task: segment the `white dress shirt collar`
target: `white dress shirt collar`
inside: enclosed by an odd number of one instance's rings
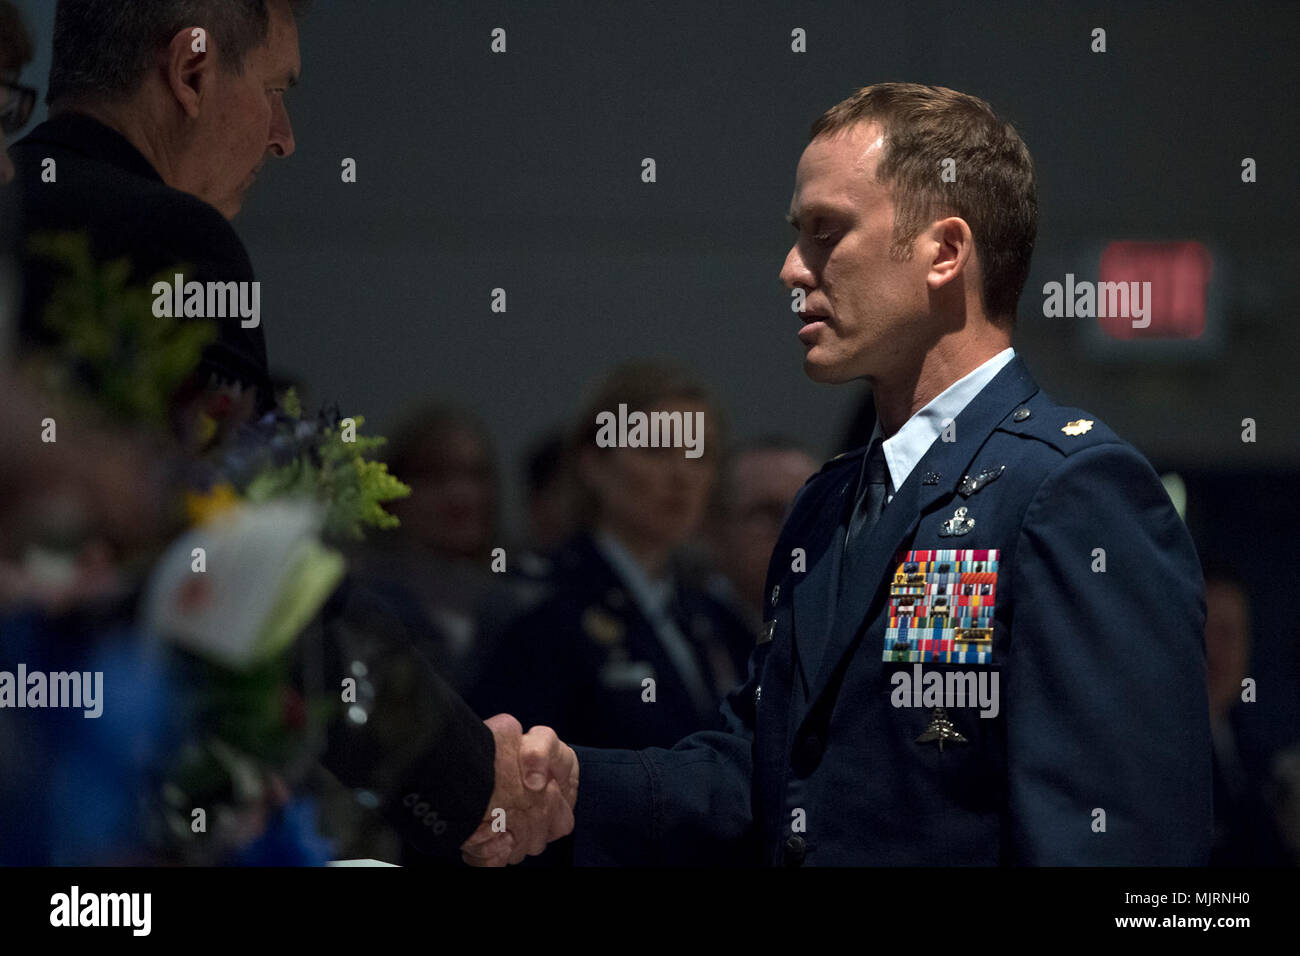
[[[1008,347],[951,385],[910,417],[895,434],[883,442],[883,449],[891,480],[890,497],[901,487],[912,471],[943,431],[946,420],[954,419],[969,403],[1015,356],[1014,348]],[[878,419],[871,437],[873,442],[883,434]]]

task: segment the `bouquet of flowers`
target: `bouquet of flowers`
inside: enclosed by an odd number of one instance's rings
[[[281,400],[278,408],[252,423],[239,426],[229,440],[215,448],[194,468],[196,490],[186,497],[191,518],[200,520],[240,499],[256,504],[277,500],[315,500],[324,508],[322,532],[328,541],[340,543],[362,540],[366,527],[380,529],[396,528],[398,520],[383,509],[383,503],[410,495],[410,488],[388,473],[386,464],[368,457],[387,442],[384,437],[360,435],[364,417],[342,418],[336,406],[304,418],[297,395],[291,390]]]
[[[383,504],[411,493],[373,455],[386,439],[359,434],[365,419],[342,417],[336,407],[305,417],[295,393],[287,393],[273,411],[251,422],[219,421],[244,398],[228,385],[207,389],[198,407],[199,453],[186,462],[174,502],[158,503],[185,515],[189,526],[153,562],[143,589],[141,620],[145,632],[168,641],[174,650],[170,681],[186,712],[177,716],[181,745],[163,759],[161,792],[148,801],[155,854],[172,861],[213,863],[230,860],[257,838],[305,846],[310,837],[296,832],[288,841],[265,829],[306,818],[289,794],[321,751],[330,699],[300,640],[345,575],[343,556],[330,544],[359,540],[367,530],[397,526]],[[193,375],[205,346],[215,337],[210,324],[156,315],[147,289],[132,286],[127,262],[96,263],[84,236],[62,235],[39,238],[34,248],[62,266],[65,274],[44,316],[50,343],[28,367],[44,391],[121,426],[158,431],[177,428],[176,393]],[[312,846],[306,861],[320,858],[322,850]]]

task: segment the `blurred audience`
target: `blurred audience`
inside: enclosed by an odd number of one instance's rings
[[[573,440],[573,462],[579,489],[582,530],[556,552],[547,596],[486,639],[478,684],[466,696],[481,713],[509,711],[526,723],[544,723],[574,743],[619,747],[669,746],[689,732],[720,725],[719,701],[743,672],[753,641],[747,626],[733,611],[704,590],[702,582],[683,577],[679,557],[683,546],[701,530],[721,459],[724,431],[719,409],[702,386],[688,375],[659,365],[638,363],[619,368],[603,383],[579,417]],[[622,405],[627,412],[704,414],[704,454],[693,459],[680,447],[599,447],[597,417],[602,413],[618,414]]]
[[[498,543],[499,480],[497,463],[488,432],[477,416],[449,404],[430,404],[409,414],[391,434],[387,457],[389,470],[412,488],[411,496],[388,507],[402,524],[396,532],[375,537],[373,543],[352,555],[355,572],[386,591],[394,602],[414,602],[408,610],[429,623],[419,649],[454,686],[461,686],[475,641],[479,614],[490,593],[500,586],[503,576],[492,572],[492,550]]]
[[[487,429],[474,414],[450,405],[430,405],[411,414],[391,433],[388,458],[390,469],[412,487],[412,497],[392,508],[402,521],[402,536],[412,544],[451,561],[486,564],[497,534],[499,492],[497,463]]]
[[[1243,680],[1255,676],[1251,671],[1251,610],[1246,581],[1230,567],[1209,565],[1205,568],[1207,673],[1213,749],[1215,834],[1211,857],[1212,866],[1279,866],[1294,862],[1285,847],[1279,830],[1276,804],[1277,784],[1271,777],[1267,759],[1252,748],[1242,725],[1243,710],[1254,705],[1244,701]]]
[[[763,619],[765,600],[764,590],[768,567],[782,526],[799,489],[821,466],[798,442],[774,437],[746,443],[729,456],[719,488],[714,515],[709,523],[708,544],[717,573],[711,587],[721,597],[732,602],[756,631]]]
[[[0,185],[6,185],[13,180],[15,171],[8,154],[8,138],[26,126],[36,102],[37,91],[18,82],[22,68],[32,60],[33,50],[31,38],[15,6],[8,0],[0,0]]]
[[[531,448],[526,457],[525,482],[527,521],[527,546],[533,554],[544,556],[554,551],[577,530],[579,518],[576,480],[568,453],[568,444],[561,429],[547,436]]]
[[[1273,762],[1273,773],[1278,785],[1277,816],[1286,852],[1289,853],[1289,862],[1294,865],[1300,864],[1300,740],[1279,751]]]

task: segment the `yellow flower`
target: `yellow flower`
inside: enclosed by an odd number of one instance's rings
[[[218,431],[218,422],[205,411],[201,411],[198,416],[196,425],[199,439],[199,447],[206,449],[212,442]]]
[[[240,500],[229,483],[216,484],[206,495],[187,491],[185,498],[186,511],[191,524],[198,525],[207,523],[236,506]]]

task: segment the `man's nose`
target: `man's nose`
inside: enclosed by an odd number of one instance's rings
[[[279,158],[287,158],[294,153],[296,146],[292,126],[285,108],[282,103],[277,106],[273,114],[268,149],[272,154]]]
[[[780,279],[787,288],[792,289],[800,286],[810,288],[815,284],[815,277],[804,261],[799,251],[797,243],[790,248],[780,273]]]

